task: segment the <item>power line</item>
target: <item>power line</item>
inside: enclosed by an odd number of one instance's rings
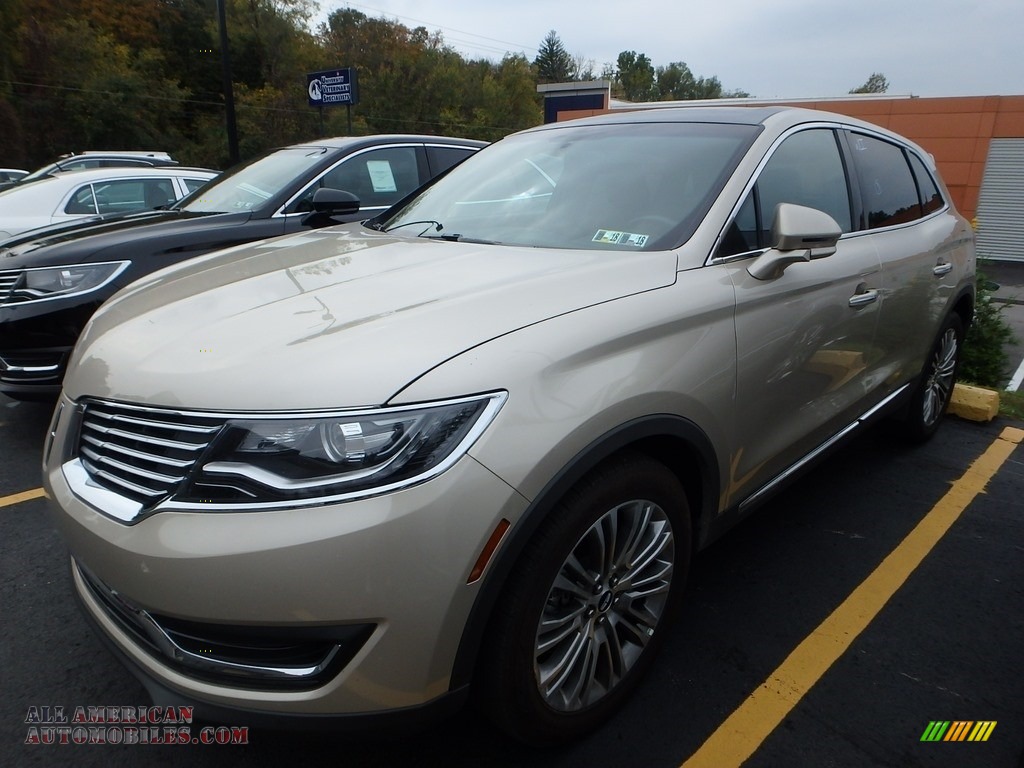
[[[538,48],[482,35],[437,24],[433,22],[393,13],[385,10],[364,5],[360,3],[345,2],[343,6],[359,8],[377,13],[426,25],[431,27],[497,43],[517,49],[538,52]],[[477,44],[469,47],[487,48],[504,53],[511,52],[507,49],[504,50]]]

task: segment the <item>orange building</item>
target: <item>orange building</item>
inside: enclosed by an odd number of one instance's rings
[[[639,104],[610,101],[608,83],[597,83],[578,84],[576,89],[549,90],[539,87],[545,94],[545,114],[559,121],[615,111],[701,105],[789,105],[814,108],[858,118],[884,127],[911,139],[932,154],[957,208],[966,217],[975,221],[978,232],[978,250],[981,255],[997,259],[1024,261],[1024,96],[990,96],[931,98],[866,95],[827,99],[785,100],[726,99],[710,102],[654,102]],[[604,94],[604,108],[573,109],[571,97],[579,104],[579,93]],[[568,109],[558,109],[560,100]]]

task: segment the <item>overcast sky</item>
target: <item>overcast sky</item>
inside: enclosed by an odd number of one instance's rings
[[[523,53],[532,61],[547,31],[555,29],[569,53],[594,60],[597,73],[626,49],[646,54],[656,67],[683,60],[697,76],[717,76],[726,90],[742,89],[759,98],[837,97],[863,84],[874,71],[887,77],[892,95],[941,96],[1024,94],[1024,0],[862,0],[842,3],[823,0],[518,0],[369,0],[368,4],[338,0],[319,0],[321,19],[334,9],[349,6],[372,17],[384,16],[410,27],[422,26],[442,32],[446,41],[466,57],[500,59],[505,52]],[[358,62],[340,62],[336,65],[358,67]]]

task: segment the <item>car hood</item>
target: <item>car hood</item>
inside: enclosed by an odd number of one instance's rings
[[[391,237],[353,226],[320,230],[237,247],[157,272],[120,292],[95,315],[76,347],[65,381],[65,392],[74,399],[91,396],[155,405],[222,410],[285,410],[381,405],[414,379],[453,356],[496,337],[563,313],[674,283],[677,259],[673,252],[634,253],[535,249]]]
[[[230,213],[212,214],[170,210],[122,214],[100,220],[93,218],[34,229],[0,242],[0,270],[82,263],[104,259],[109,249],[143,242],[158,242],[169,251],[177,247],[176,235],[190,236],[203,229],[218,230],[243,224],[251,218],[251,213]],[[153,253],[153,247],[147,247],[146,255]]]

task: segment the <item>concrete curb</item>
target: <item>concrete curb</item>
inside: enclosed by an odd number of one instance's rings
[[[990,422],[999,412],[999,395],[996,391],[958,383],[954,388],[947,412],[969,420],[980,422]]]

